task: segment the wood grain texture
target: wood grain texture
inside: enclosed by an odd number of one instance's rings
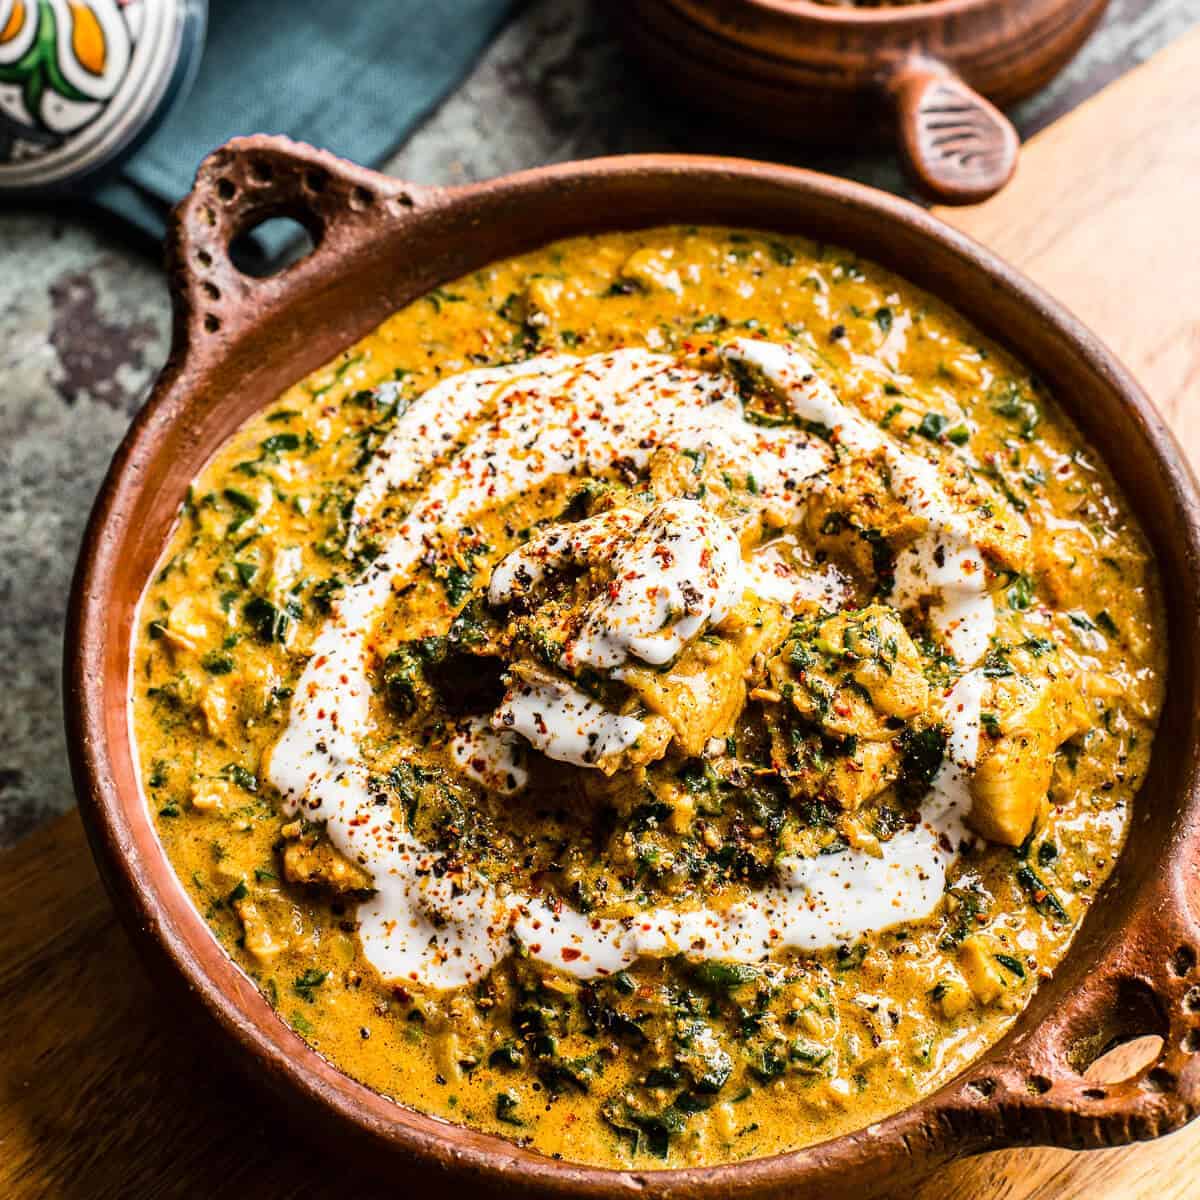
[[[1200,401],[1200,120],[1200,29],[1196,29],[1035,137],[1026,148],[1013,179],[1001,196],[970,210],[938,209],[941,217],[1004,256],[1068,306],[1128,364],[1170,423],[1194,463],[1200,462],[1200,422],[1191,417]]]
[[[324,1161],[270,1111],[177,1020],[142,973],[126,938],[114,922],[74,815],[69,815],[0,857],[0,998],[5,1016],[0,1054],[0,1194],[13,1200],[190,1197],[379,1197],[405,1194],[400,1179],[379,1185],[347,1177],[344,1162]],[[1200,428],[1188,429],[1189,397],[1200,397],[1200,125],[1200,30],[1032,141],[1014,182],[1001,197],[976,210],[942,214],[1011,259],[1068,304],[1121,354],[1166,412],[1188,448],[1200,462]],[[1179,1200],[1197,1195],[1199,1123],[1170,1137],[1134,1148],[1075,1155],[1060,1151],[1011,1151],[959,1163],[925,1182],[916,1200],[1072,1200],[1086,1196]]]
[[[1121,357],[1168,419],[1193,464],[1200,465],[1200,331],[1200,107],[1200,32],[1198,28],[1036,136],[1024,150],[1015,177],[1001,195],[973,209],[938,209],[938,215],[1007,258],[1069,307]],[[1057,1150],[1009,1150],[960,1163],[930,1179],[913,1200],[1070,1200],[1103,1197],[1125,1200],[1191,1200],[1200,1193],[1200,1125],[1200,1121],[1169,1137],[1139,1146],[1079,1155]]]
[[[12,1200],[190,1197],[222,1198],[347,1196],[342,1173],[326,1170],[304,1141],[292,1138],[239,1079],[161,1005],[123,930],[116,925],[90,856],[77,814],[69,813],[0,857],[0,1002],[6,1017],[0,1046],[0,1195]],[[368,1200],[375,1192],[350,1189]],[[327,1177],[328,1189],[313,1183]]]

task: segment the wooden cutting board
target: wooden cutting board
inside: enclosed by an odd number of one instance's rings
[[[178,1023],[144,975],[111,912],[85,845],[78,818],[72,813],[0,857],[0,1194],[13,1200],[189,1197],[193,1198],[404,1196],[402,1178],[382,1192],[345,1176],[345,1162],[325,1161],[249,1091],[239,1077]],[[1195,462],[1200,460],[1200,382],[1200,39],[1199,29],[1043,133],[1026,148],[1015,182],[981,208],[940,214],[1023,268],[1071,307],[1123,357],[1169,417]],[[1199,1123],[1174,1135],[1142,1146],[1087,1154],[1025,1149],[986,1156],[948,1167],[919,1188],[915,1200],[1017,1200],[1112,1197],[1181,1200],[1199,1195],[1200,1127]]]

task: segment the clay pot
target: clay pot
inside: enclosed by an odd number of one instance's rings
[[[845,144],[864,134],[890,133],[914,182],[929,198],[948,204],[976,203],[1002,188],[1015,170],[1020,139],[998,107],[1014,103],[1048,83],[1077,51],[1103,14],[1108,0],[944,0],[866,8],[798,0],[631,0],[613,13],[628,42],[650,73],[702,106],[738,119],[745,128],[806,142]]]
[[[904,201],[846,182],[787,168],[734,160],[651,156],[570,163],[455,190],[411,186],[282,139],[260,136],[233,141],[203,162],[193,191],[176,211],[168,249],[175,318],[173,353],[116,456],[85,535],[71,602],[65,669],[67,721],[76,788],[94,853],[124,922],[175,1004],[205,1017],[226,1052],[335,1147],[338,1161],[379,1165],[513,1195],[701,1197],[855,1196],[898,1185],[956,1156],[1022,1143],[1101,1148],[1178,1128],[1200,1109],[1200,890],[1195,882],[1200,863],[1200,511],[1196,481],[1167,429],[1135,382],[1086,329],[1030,283],[981,248]],[[217,942],[173,874],[138,786],[126,703],[135,606],[171,531],[189,482],[241,421],[433,285],[565,235],[675,222],[730,224],[797,232],[852,248],[942,297],[1041,376],[1108,462],[1153,544],[1166,586],[1170,671],[1161,726],[1126,848],[1063,961],[1004,1039],[941,1090],[871,1128],[798,1152],[707,1170],[609,1171],[572,1165],[412,1111],[348,1079],[285,1026]],[[229,259],[229,241],[267,217],[300,219],[317,243],[307,257],[266,280],[240,274]],[[1156,1061],[1127,1082],[1098,1089],[1080,1071],[1114,1039],[1157,1033],[1165,1040]]]

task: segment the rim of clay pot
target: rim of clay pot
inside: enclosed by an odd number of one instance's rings
[[[932,30],[956,27],[959,37],[990,12],[1013,8],[1019,15],[1021,0],[919,0],[913,3],[863,7],[822,3],[818,0],[736,0],[742,11],[726,6],[715,6],[711,11],[690,0],[655,0],[658,5],[708,33],[711,37],[761,57],[765,61],[791,62],[791,56],[738,33],[741,27],[731,19],[736,16],[749,25],[764,21],[776,22],[796,35],[805,29],[828,38],[839,29],[851,37],[878,37],[879,67],[885,69],[888,59],[902,53],[921,53],[919,40]],[[1101,14],[1110,0],[1074,0],[1074,13],[1090,10]],[[945,54],[939,47],[934,54]]]
[[[176,212],[169,257],[175,312],[173,355],[114,458],[85,534],[70,603],[64,666],[68,742],[79,805],[105,882],[152,970],[192,1008],[206,1013],[240,1061],[290,1109],[367,1150],[484,1187],[560,1196],[767,1196],[808,1184],[843,1187],[857,1195],[962,1154],[1030,1141],[1080,1147],[1108,1145],[1175,1129],[1200,1111],[1200,1062],[1190,1046],[1200,1019],[1188,1006],[1200,942],[1200,919],[1188,901],[1189,863],[1200,857],[1200,666],[1200,491],[1178,445],[1137,384],[1092,334],[1021,274],[914,205],[866,187],[796,169],[731,159],[646,155],[561,164],[462,188],[423,190],[285,140],[258,135],[229,143],[202,163],[194,190]],[[671,221],[705,220],[744,196],[746,227],[769,228],[767,211],[820,212],[815,238],[848,222],[886,241],[887,253],[921,264],[916,283],[940,296],[940,287],[971,299],[953,306],[1023,358],[1065,354],[1063,371],[1090,387],[1087,397],[1118,424],[1109,458],[1125,491],[1143,461],[1147,506],[1166,514],[1170,528],[1145,527],[1176,587],[1168,598],[1174,677],[1150,779],[1172,781],[1171,809],[1143,838],[1162,838],[1161,862],[1117,867],[1051,982],[1044,985],[1006,1036],[940,1089],[874,1126],[798,1151],[709,1168],[605,1169],[552,1160],[516,1144],[407,1109],[345,1076],[287,1027],[219,944],[175,877],[139,788],[117,783],[135,777],[128,742],[129,653],[111,629],[134,585],[139,596],[149,571],[132,580],[123,553],[139,539],[135,502],[175,507],[183,495],[148,480],[169,436],[202,437],[183,425],[202,412],[206,373],[236,354],[264,321],[311,311],[302,304],[365,272],[362,262],[402,233],[466,245],[491,226],[504,239],[503,214],[544,207],[593,232],[668,223],[655,206],[671,202]],[[300,215],[316,234],[310,256],[269,280],[248,280],[224,256],[229,241],[264,215]],[[1134,1079],[1098,1091],[1081,1077],[1085,1061],[1121,1013],[1160,1024],[1163,1052]],[[1082,397],[1065,396],[1063,406],[1098,444]],[[442,282],[462,272],[458,261],[431,265],[429,279]],[[996,329],[1007,315],[1024,314],[1024,331]],[[509,254],[536,244],[539,234],[513,240]],[[1125,462],[1112,461],[1123,439]],[[297,362],[295,379],[312,368]]]
[[[1000,8],[1016,3],[1020,0],[918,0],[914,3],[865,7],[820,3],[820,0],[740,0],[742,4],[788,17],[798,17],[835,24],[862,25],[887,25],[899,28],[916,28],[931,18],[940,18],[985,8]]]

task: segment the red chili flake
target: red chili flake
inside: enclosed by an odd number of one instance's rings
[[[564,961],[571,962],[581,957],[581,951],[571,947],[564,947],[561,951],[561,955]]]
[[[530,943],[530,949],[534,954],[540,953],[542,948],[540,943]]]

